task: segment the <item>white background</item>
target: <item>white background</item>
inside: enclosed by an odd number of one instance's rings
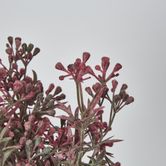
[[[120,73],[119,81],[120,85],[124,82],[129,85],[129,91],[135,98],[135,103],[125,108],[115,120],[113,134],[117,138],[124,139],[124,142],[116,144],[112,151],[115,153],[115,160],[119,160],[123,166],[165,166],[166,144],[165,120],[166,114],[165,106],[166,84],[166,0],[70,0],[27,0],[0,0],[0,58],[6,59],[5,48],[6,39],[9,35],[22,37],[25,42],[31,42],[41,48],[41,53],[31,64],[31,68],[35,69],[38,73],[39,78],[43,81],[45,86],[52,82],[64,86],[64,90],[68,95],[68,99],[74,107],[75,103],[75,98],[73,98],[74,88],[72,82],[66,80],[66,82],[61,82],[57,79],[60,73],[54,69],[55,62],[63,61],[66,65],[73,62],[76,57],[81,57],[83,51],[88,51],[92,54],[90,64],[95,64],[100,63],[101,56],[109,56],[111,60],[112,66],[119,61],[123,65],[123,69]]]

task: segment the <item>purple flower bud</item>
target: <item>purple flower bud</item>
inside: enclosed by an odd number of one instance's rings
[[[61,62],[58,62],[55,66],[55,67],[57,70],[66,71],[64,67]]]
[[[134,102],[134,97],[130,96],[129,96],[125,104],[127,105],[133,102]]]
[[[43,86],[41,81],[38,81],[36,86],[38,93],[43,92]]]
[[[91,88],[90,87],[86,87],[85,89],[87,93],[91,96],[93,96],[93,93]]]
[[[17,70],[18,69],[18,65],[15,63],[13,63],[12,66],[12,68]]]
[[[97,83],[92,86],[93,90],[97,93],[101,88],[101,84],[99,83]]]
[[[74,72],[74,65],[73,64],[69,64],[68,67],[67,67],[70,72]]]
[[[79,70],[81,62],[81,59],[79,58],[77,58],[74,64],[75,69]]]
[[[15,39],[16,49],[20,49],[19,48],[21,44],[21,38],[20,37],[16,37]]]
[[[120,166],[122,165],[118,162],[117,162],[112,166]]]
[[[117,80],[112,80],[112,87],[111,91],[114,92],[115,92],[116,88],[117,88],[118,82]]]
[[[83,62],[86,63],[90,57],[90,53],[86,52],[84,52],[83,55]]]
[[[61,94],[61,95],[55,97],[55,100],[59,101],[65,99],[66,95],[65,97],[65,94]]]
[[[47,96],[54,88],[56,86],[52,83],[51,83],[46,91]]]
[[[114,98],[115,103],[119,103],[117,102],[121,100],[121,99],[120,95],[115,95]]]
[[[96,65],[95,68],[96,70],[101,71],[101,67],[98,65]]]
[[[13,49],[11,48],[7,48],[6,51],[7,54],[10,55],[13,53]]]
[[[125,95],[123,97],[123,102],[127,101],[129,97],[129,95],[125,93]]]
[[[20,69],[20,74],[23,75],[25,74],[25,69],[23,68]]]
[[[127,84],[123,84],[120,90],[120,91],[124,91],[128,88]]]
[[[57,86],[55,90],[54,95],[56,95],[60,93],[61,91],[62,93],[62,88],[59,86]]]
[[[35,48],[33,54],[33,56],[37,55],[40,51],[40,49],[39,48]]]
[[[64,80],[65,76],[61,75],[63,76],[59,76],[59,80]]]
[[[8,41],[12,47],[13,43],[13,37],[9,36],[8,39]]]
[[[101,61],[102,59],[102,61],[101,65],[103,70],[106,71],[108,68],[110,64],[110,62],[109,57],[102,57]]]
[[[119,71],[122,67],[123,66],[119,63],[117,63],[114,68],[113,71],[113,73]]]

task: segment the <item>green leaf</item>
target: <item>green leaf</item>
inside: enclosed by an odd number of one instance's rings
[[[34,151],[38,145],[39,145],[42,140],[41,137],[37,137],[35,140],[34,147]]]
[[[18,149],[18,146],[9,146],[7,147],[2,149],[3,157],[1,162],[1,166],[4,166],[5,164],[5,163],[11,154],[17,149]]]
[[[33,144],[32,139],[31,141],[30,139],[26,141],[26,143],[25,148],[28,160],[30,160],[32,150]]]
[[[33,70],[32,69],[33,75],[33,82],[36,83],[37,81],[37,73]]]
[[[12,138],[10,137],[7,137],[0,139],[0,144],[3,144],[4,146],[5,147]]]
[[[2,139],[8,129],[6,128],[8,127],[4,127],[1,132],[0,135],[0,141]]]

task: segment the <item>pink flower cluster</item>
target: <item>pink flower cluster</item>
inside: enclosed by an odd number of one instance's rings
[[[116,142],[123,141],[119,139],[114,139],[110,136],[112,129],[112,125],[116,115],[125,106],[133,102],[134,98],[127,93],[127,85],[123,83],[118,93],[118,81],[115,79],[119,74],[122,65],[117,63],[110,73],[110,61],[109,57],[102,57],[100,65],[97,65],[93,68],[87,64],[90,57],[90,53],[84,52],[81,59],[77,58],[74,62],[66,67],[59,61],[55,66],[55,68],[65,73],[58,78],[63,81],[65,77],[69,77],[74,81],[77,95],[75,100],[77,105],[74,111],[71,107],[65,100],[65,95],[62,91],[61,87],[51,83],[45,91],[41,80],[38,79],[36,71],[32,70],[32,76],[28,75],[28,66],[32,59],[40,52],[40,48],[34,48],[33,44],[28,44],[22,43],[22,39],[18,37],[8,37],[8,40],[6,52],[8,57],[9,65],[5,66],[0,59],[0,148],[0,165],[5,166],[15,165],[18,166],[80,166],[102,166],[106,165],[111,166],[119,166],[122,164],[113,161],[113,155],[111,152],[111,148]],[[96,81],[83,89],[83,83],[93,77]],[[57,123],[60,122],[59,125],[52,124],[50,120],[50,116],[54,117]],[[107,122],[104,118],[105,113],[109,115],[109,119]],[[88,99],[86,102],[83,95],[87,95]],[[108,109],[105,105],[110,106]]]

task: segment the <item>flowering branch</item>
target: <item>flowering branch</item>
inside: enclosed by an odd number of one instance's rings
[[[77,97],[76,101],[77,105],[75,110],[72,110],[65,100],[66,95],[62,93],[62,88],[51,83],[45,91],[42,82],[38,79],[36,71],[32,70],[32,76],[27,74],[28,68],[31,61],[40,52],[40,48],[35,48],[33,44],[22,43],[22,39],[18,37],[8,37],[8,40],[6,52],[8,56],[9,67],[7,67],[0,59],[0,166],[9,166],[13,165],[20,166],[74,166],[102,166],[106,165],[111,166],[119,166],[122,164],[113,161],[113,155],[110,148],[116,143],[123,140],[110,138],[113,122],[117,113],[125,106],[133,102],[134,98],[126,93],[127,88],[127,84],[122,84],[120,91],[117,92],[118,83],[116,79],[122,66],[118,62],[110,73],[110,61],[109,57],[102,57],[100,65],[96,65],[94,70],[87,63],[90,58],[89,52],[84,52],[82,58],[77,58],[74,63],[70,64],[66,67],[60,62],[56,63],[55,68],[65,73],[58,78],[63,81],[67,76],[75,82]],[[96,81],[92,84],[83,90],[83,83],[93,77]],[[60,124],[57,126],[51,123],[49,116],[55,117],[55,120],[60,120]],[[105,122],[104,113],[109,114],[109,120]],[[109,113],[105,106],[108,102],[111,107]],[[88,101],[86,102],[83,95],[88,95]],[[60,114],[57,117],[56,113]],[[60,111],[63,112],[61,116]]]

